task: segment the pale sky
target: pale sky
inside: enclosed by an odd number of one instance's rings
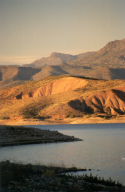
[[[73,55],[89,51],[96,51],[106,45],[109,41],[120,40],[125,38],[125,0],[0,0],[0,65],[5,64],[21,64],[30,63],[37,59],[44,57],[48,57],[52,52],[57,52],[73,54]]]

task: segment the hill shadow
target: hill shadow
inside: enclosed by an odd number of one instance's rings
[[[112,91],[116,94],[118,98],[124,102],[125,102],[125,92],[124,92],[120,90],[112,89]]]
[[[19,67],[18,73],[17,76],[14,77],[14,80],[18,80],[16,79],[23,80],[31,80],[32,76],[41,71],[41,69],[32,68],[28,67]]]
[[[0,70],[0,81],[2,81],[2,72]]]
[[[110,70],[113,74],[113,79],[125,79],[125,68],[110,68]]]

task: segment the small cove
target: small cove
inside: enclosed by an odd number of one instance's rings
[[[43,129],[56,130],[62,133],[73,136],[83,139],[83,141],[71,142],[63,143],[41,144],[36,144],[19,146],[3,147],[0,148],[0,161],[4,160],[8,160],[25,163],[39,164],[48,164],[63,165],[68,167],[75,166],[79,168],[83,168],[92,169],[91,173],[102,177],[107,178],[111,177],[114,180],[118,180],[125,185],[125,159],[124,161],[125,155],[125,124],[86,124],[80,125],[42,125],[26,126],[29,127],[34,127]],[[87,173],[90,174],[90,172]]]

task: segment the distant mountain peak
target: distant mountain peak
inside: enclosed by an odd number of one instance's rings
[[[120,44],[125,42],[124,40],[125,40],[125,39],[122,40],[117,40],[111,41],[108,43],[107,43],[105,47],[109,46],[111,48],[116,46]]]
[[[55,56],[64,55],[61,53],[57,52],[53,52],[49,55],[51,56]]]
[[[50,57],[59,57],[66,56],[70,56],[74,57],[74,55],[61,53],[57,52],[52,52],[50,55]]]

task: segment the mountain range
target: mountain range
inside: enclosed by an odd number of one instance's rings
[[[0,89],[1,89],[13,86],[24,83],[28,81],[39,80],[48,76],[66,75],[79,76],[94,78],[101,79],[113,80],[114,79],[124,79],[125,77],[125,39],[121,40],[117,40],[110,42],[105,46],[103,48],[96,52],[90,52],[84,53],[77,55],[73,55],[54,52],[48,57],[37,60],[30,64],[26,64],[21,66],[0,66]]]
[[[65,63],[75,60],[91,55],[91,54],[95,52],[89,52],[83,53],[76,55],[65,54],[56,52],[54,52],[49,55],[51,56],[44,58],[46,57],[40,58],[42,59],[37,60],[30,64],[26,64],[22,66],[29,67],[41,67],[49,65],[54,65],[54,66],[59,64],[61,63]]]

